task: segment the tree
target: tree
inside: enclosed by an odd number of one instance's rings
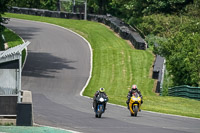
[[[100,14],[104,14],[108,13],[109,8],[110,10],[109,4],[111,0],[88,0],[89,12],[92,13]]]
[[[169,73],[173,76],[172,78],[174,85],[183,85],[200,86],[200,34],[196,33],[184,33],[178,32],[177,34],[173,36],[165,42],[161,43],[161,44],[157,50],[159,51],[157,53],[165,57],[167,61],[167,67],[169,71]]]
[[[40,4],[41,2],[41,4],[40,8],[44,9],[53,10],[55,11],[59,9],[57,9],[58,5],[58,0],[41,0]]]
[[[58,0],[10,0],[9,5],[12,6],[20,7],[29,8],[33,8],[44,9],[53,10],[57,10],[58,4]]]
[[[40,8],[41,4],[40,3],[41,0],[10,0],[9,5],[12,6],[20,7],[33,8]]]
[[[184,8],[188,4],[193,2],[193,0],[112,0],[110,3],[112,9],[108,10],[113,12],[111,14],[121,17],[127,20],[135,19],[141,17],[145,15],[150,15],[156,13],[165,13],[165,14],[169,13],[173,13],[179,11]]]
[[[7,22],[5,21],[8,19],[3,18],[2,15],[2,13],[3,15],[5,11],[6,12],[8,8],[7,3],[8,5],[9,0],[1,0],[0,3],[0,50],[4,50],[4,40],[2,34],[3,36],[3,32],[5,28],[2,24]]]

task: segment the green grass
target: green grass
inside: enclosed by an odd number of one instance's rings
[[[16,34],[12,31],[6,28],[3,33],[5,37],[6,42],[8,46],[8,48],[14,47],[20,44],[23,44],[23,42],[21,38]],[[22,52],[22,61],[23,63],[25,58],[26,52],[24,49]]]
[[[152,66],[154,58],[150,50],[145,50],[147,51],[133,49],[126,41],[116,36],[113,32],[103,25],[99,23],[87,21],[53,18],[35,16],[15,14],[10,14],[10,13],[5,15],[8,17],[25,19],[51,23],[65,27],[74,31],[78,33],[87,39],[90,43],[93,50],[93,66],[92,77],[89,84],[85,90],[84,95],[92,97],[96,91],[101,87],[105,88],[110,100],[109,102],[126,106],[125,102],[128,91],[127,87],[130,88],[132,84],[137,84],[142,93],[144,97],[144,103],[142,107],[143,110],[146,110],[171,114],[181,115],[200,118],[200,101],[193,100],[189,99],[172,97],[164,97],[158,96],[153,92],[154,80],[150,76],[150,70]]]
[[[12,31],[6,28],[3,34],[4,34],[6,42],[8,43],[8,47],[10,47],[8,48],[16,46],[23,43],[22,39],[16,34]]]

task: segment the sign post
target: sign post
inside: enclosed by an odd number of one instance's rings
[[[87,20],[87,0],[85,0],[85,11],[84,16],[84,20]]]

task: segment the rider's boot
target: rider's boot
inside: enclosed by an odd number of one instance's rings
[[[129,100],[126,101],[127,107],[129,110]]]

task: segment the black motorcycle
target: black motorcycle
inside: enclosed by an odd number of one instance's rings
[[[108,103],[108,98],[102,93],[100,93],[96,98],[97,104],[96,109],[94,109],[96,119],[97,118],[101,118],[101,116],[105,111],[105,105],[107,101]]]

